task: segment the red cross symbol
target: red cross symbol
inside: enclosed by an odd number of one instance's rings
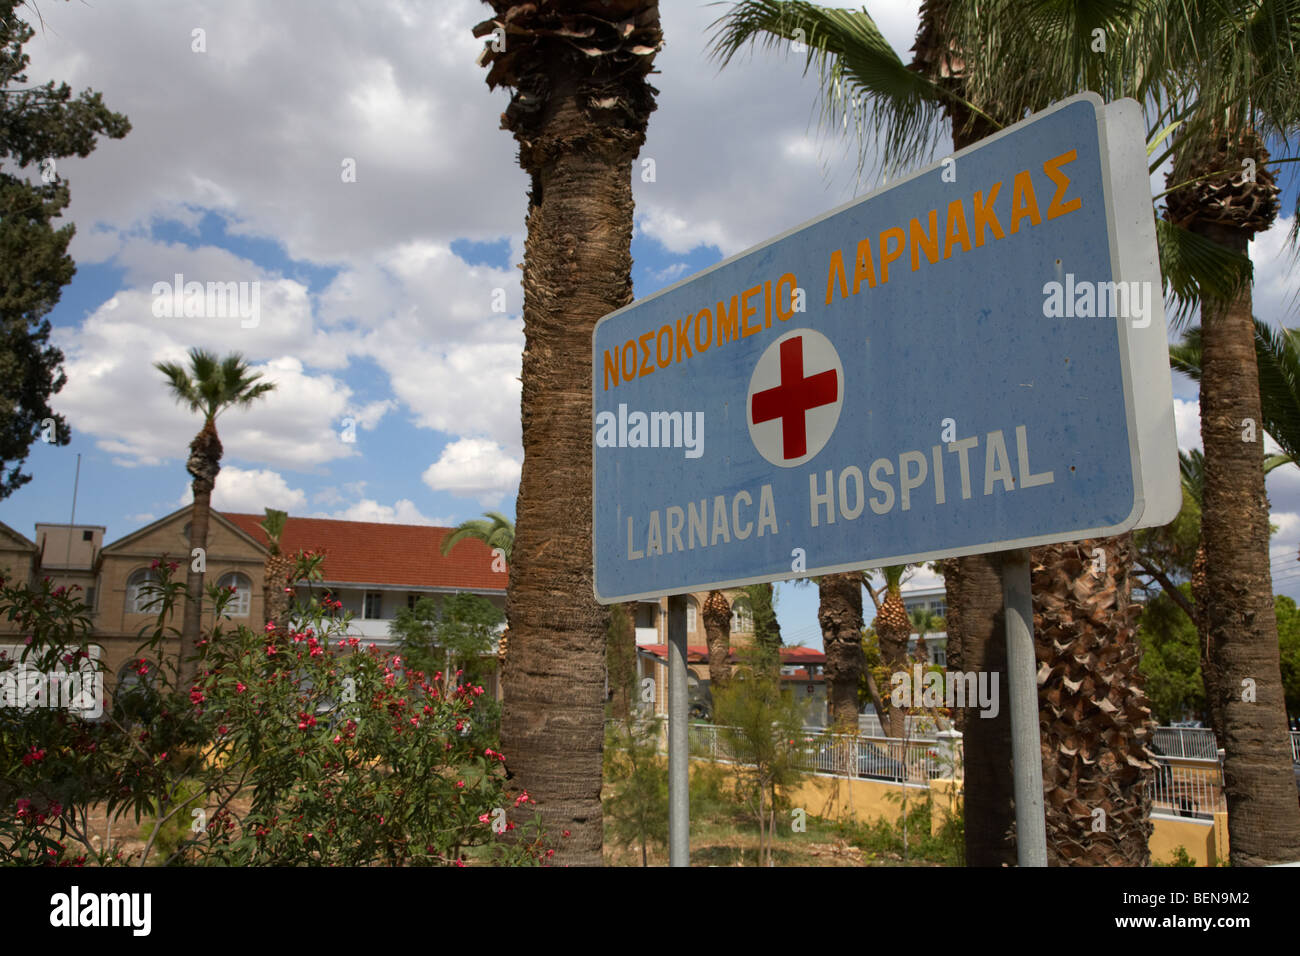
[[[803,373],[803,336],[796,336],[780,343],[780,385],[754,394],[752,401],[753,422],[757,424],[781,418],[784,458],[789,459],[801,458],[807,451],[806,412],[814,408],[834,403],[838,395],[838,382],[836,370],[832,369],[807,377]]]

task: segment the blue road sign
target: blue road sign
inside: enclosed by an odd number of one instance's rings
[[[1177,473],[1168,367],[1163,357],[1164,321],[1140,123],[1134,140],[1132,109],[1120,137],[1097,96],[1085,93],[881,191],[849,204],[601,319],[593,333],[593,523],[596,596],[603,603],[1120,533],[1142,523],[1168,522]]]

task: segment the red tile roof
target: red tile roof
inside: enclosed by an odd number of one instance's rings
[[[446,558],[441,553],[442,542],[454,529],[449,528],[296,517],[288,517],[280,543],[285,552],[314,549],[326,551],[323,573],[327,582],[505,591],[509,574],[492,570],[493,554],[483,542],[472,539],[461,540]],[[258,526],[265,515],[223,513],[224,517],[265,546],[267,538]]]
[[[796,664],[825,664],[825,656],[823,652],[805,647],[781,647],[780,656],[783,665]],[[707,646],[687,645],[687,664],[708,663]],[[638,649],[647,651],[662,660],[667,660],[667,644],[654,644],[638,645]],[[728,659],[734,663],[739,660],[737,648],[732,648]]]

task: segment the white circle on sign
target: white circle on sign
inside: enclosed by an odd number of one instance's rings
[[[842,408],[844,393],[844,373],[837,351],[825,335],[810,329],[801,329],[787,333],[772,343],[760,357],[751,376],[747,402],[747,420],[751,440],[764,459],[780,467],[797,467],[817,455],[833,434]]]

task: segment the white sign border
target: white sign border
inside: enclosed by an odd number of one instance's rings
[[[1134,365],[1150,371],[1151,361],[1135,361],[1130,352],[1141,341],[1142,351],[1150,355],[1153,336],[1138,337],[1125,317],[1116,317],[1130,450],[1130,471],[1133,483],[1133,507],[1129,515],[1117,524],[1068,532],[1072,536],[1064,539],[1061,532],[986,544],[873,558],[870,563],[855,562],[809,567],[801,574],[774,573],[617,595],[605,595],[600,592],[596,562],[596,522],[592,521],[593,590],[596,602],[603,605],[661,598],[677,594],[742,587],[746,585],[795,580],[842,572],[998,552],[1076,540],[1112,537],[1136,528],[1169,521],[1143,523],[1145,517],[1157,518],[1167,511],[1167,504],[1148,510],[1142,480],[1148,476],[1139,451],[1140,424],[1149,428],[1162,418],[1154,413],[1138,417],[1133,376]],[[1114,281],[1129,277],[1128,272],[1147,279],[1148,268],[1121,269],[1120,249],[1138,249],[1143,239],[1154,243],[1154,224],[1149,225],[1149,235],[1135,235],[1132,222],[1121,234],[1117,220],[1116,195],[1107,130],[1110,109],[1129,102],[1124,99],[1108,106],[1095,91],[1076,94],[944,158],[957,158],[972,153],[1076,103],[1087,102],[1094,106],[1098,130],[1104,204]],[[592,332],[592,376],[594,417],[595,371],[600,365],[594,340],[601,324],[827,219],[941,168],[943,158],[906,177],[848,202],[615,311],[598,320]],[[1169,399],[1168,421],[1172,421],[1172,387],[1167,358],[1162,297],[1157,308],[1154,300],[1150,326],[1155,328],[1158,311],[1160,342],[1165,349],[1163,364]],[[592,497],[594,513],[597,449],[592,443]],[[1122,131],[1127,139],[1133,124],[1129,121],[1111,123],[1112,132]],[[1150,209],[1149,186],[1142,191],[1142,210]],[[1159,381],[1154,389],[1142,388],[1143,397],[1159,397]],[[1129,182],[1118,191],[1127,201],[1133,197]],[[1154,475],[1157,453],[1146,456]],[[1162,482],[1161,498],[1167,497],[1167,489]],[[1137,135],[1143,146],[1145,130]]]

